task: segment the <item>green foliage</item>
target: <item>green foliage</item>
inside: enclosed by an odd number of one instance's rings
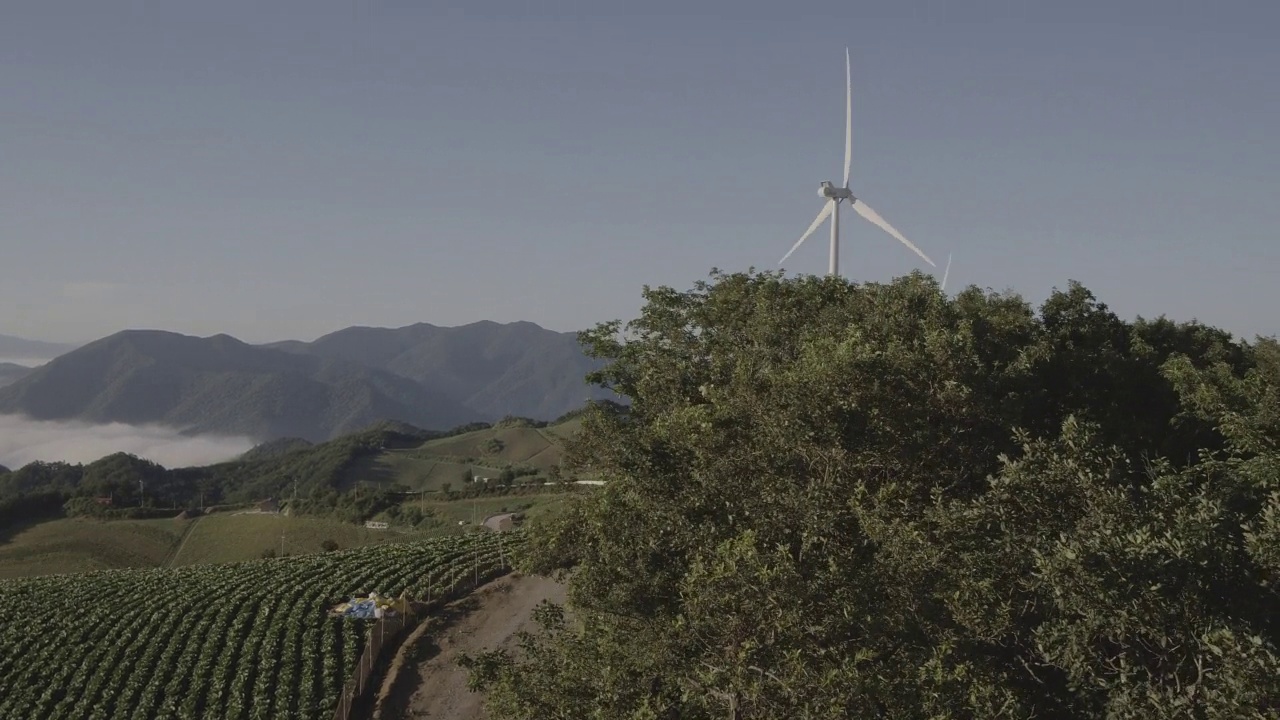
[[[426,438],[418,431],[408,434],[401,424],[381,424],[373,429],[314,445],[304,445],[288,451],[257,453],[248,458],[205,467],[168,469],[132,455],[118,453],[83,466],[57,462],[33,462],[18,470],[0,475],[0,499],[38,491],[58,492],[75,497],[112,497],[114,507],[142,505],[141,491],[146,493],[146,505],[169,508],[195,507],[202,502],[206,505],[245,502],[291,493],[294,488],[304,494],[338,492],[344,486],[349,469],[360,459],[374,456],[388,449],[420,444]]]
[[[506,415],[492,425],[495,428],[518,427],[539,428],[545,427],[549,424],[545,421],[539,421],[531,418],[512,415]]]
[[[255,446],[240,456],[239,460],[263,460],[287,455],[296,451],[308,449],[314,444],[302,438],[286,437],[269,441]]]
[[[658,718],[1265,717],[1280,704],[1280,451],[1280,352],[1272,340],[1247,346],[1212,328],[1163,320],[1122,322],[1078,283],[1049,297],[1038,313],[1017,296],[967,289],[952,301],[918,273],[886,285],[763,274],[720,275],[688,292],[646,288],[642,316],[625,328],[614,322],[582,335],[593,356],[606,362],[593,379],[631,399],[629,408],[593,406],[568,454],[573,468],[598,473],[608,484],[549,522],[535,524],[522,564],[535,572],[569,569],[573,622],[546,608],[542,632],[521,636],[521,653],[489,652],[469,659],[474,687],[489,691],[488,710],[499,718]]]
[[[9,528],[63,515],[63,505],[67,498],[62,492],[46,490],[42,491],[18,494],[0,499],[0,538]]]
[[[103,520],[144,519],[152,519],[168,517],[172,517],[177,513],[171,508],[160,508],[152,506],[123,506],[105,505],[98,502],[92,497],[79,496],[67,500],[63,507],[66,516],[91,518]]]
[[[354,523],[361,523],[391,509],[398,509],[404,497],[399,487],[357,489],[347,492],[328,490],[317,492],[310,496],[301,498],[290,502],[290,513],[297,515],[305,515],[332,518]]]
[[[593,407],[602,406],[610,410],[625,411],[626,406],[619,402],[609,399],[596,399],[590,401],[581,407],[570,411],[557,418],[548,424],[548,426],[561,425],[580,418],[584,416],[591,411]]]

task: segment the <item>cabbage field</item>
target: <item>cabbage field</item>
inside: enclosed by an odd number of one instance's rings
[[[174,569],[133,569],[0,581],[0,718],[193,718],[331,718],[343,687],[357,661],[371,622],[328,617],[327,608],[351,596],[375,592],[425,600],[492,575],[502,567],[504,554],[520,536],[508,533],[447,536],[430,540],[295,557]]]

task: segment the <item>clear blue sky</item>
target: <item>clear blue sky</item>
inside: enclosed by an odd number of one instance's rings
[[[344,326],[527,320],[565,331],[638,312],[642,284],[688,287],[711,269],[772,268],[818,210],[817,182],[839,178],[843,141],[843,52],[850,45],[854,70],[854,190],[941,265],[955,253],[950,285],[1013,288],[1037,303],[1070,278],[1081,280],[1120,314],[1196,318],[1248,335],[1280,331],[1280,4],[1254,2],[826,2],[513,2],[431,3],[394,0],[40,1],[0,7],[0,334],[79,342],[132,326],[206,335],[224,331],[250,341],[312,337]],[[887,280],[921,265],[912,254],[868,224],[845,222],[841,269],[854,280]],[[820,237],[787,262],[790,273],[825,272],[826,244]]]

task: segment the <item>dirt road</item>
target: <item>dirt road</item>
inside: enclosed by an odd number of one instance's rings
[[[384,720],[481,720],[484,716],[481,696],[467,690],[467,673],[453,661],[459,653],[475,653],[486,649],[514,646],[514,634],[521,630],[532,630],[531,610],[544,599],[563,604],[565,596],[564,587],[544,577],[509,575],[483,586],[466,598],[450,606],[441,621],[428,625],[408,638],[392,685],[378,716]]]

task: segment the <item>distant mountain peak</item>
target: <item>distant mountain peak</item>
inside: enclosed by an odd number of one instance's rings
[[[75,349],[78,345],[65,343],[57,343],[38,340],[33,340],[15,336],[0,334],[0,359],[35,361],[43,362]]]

